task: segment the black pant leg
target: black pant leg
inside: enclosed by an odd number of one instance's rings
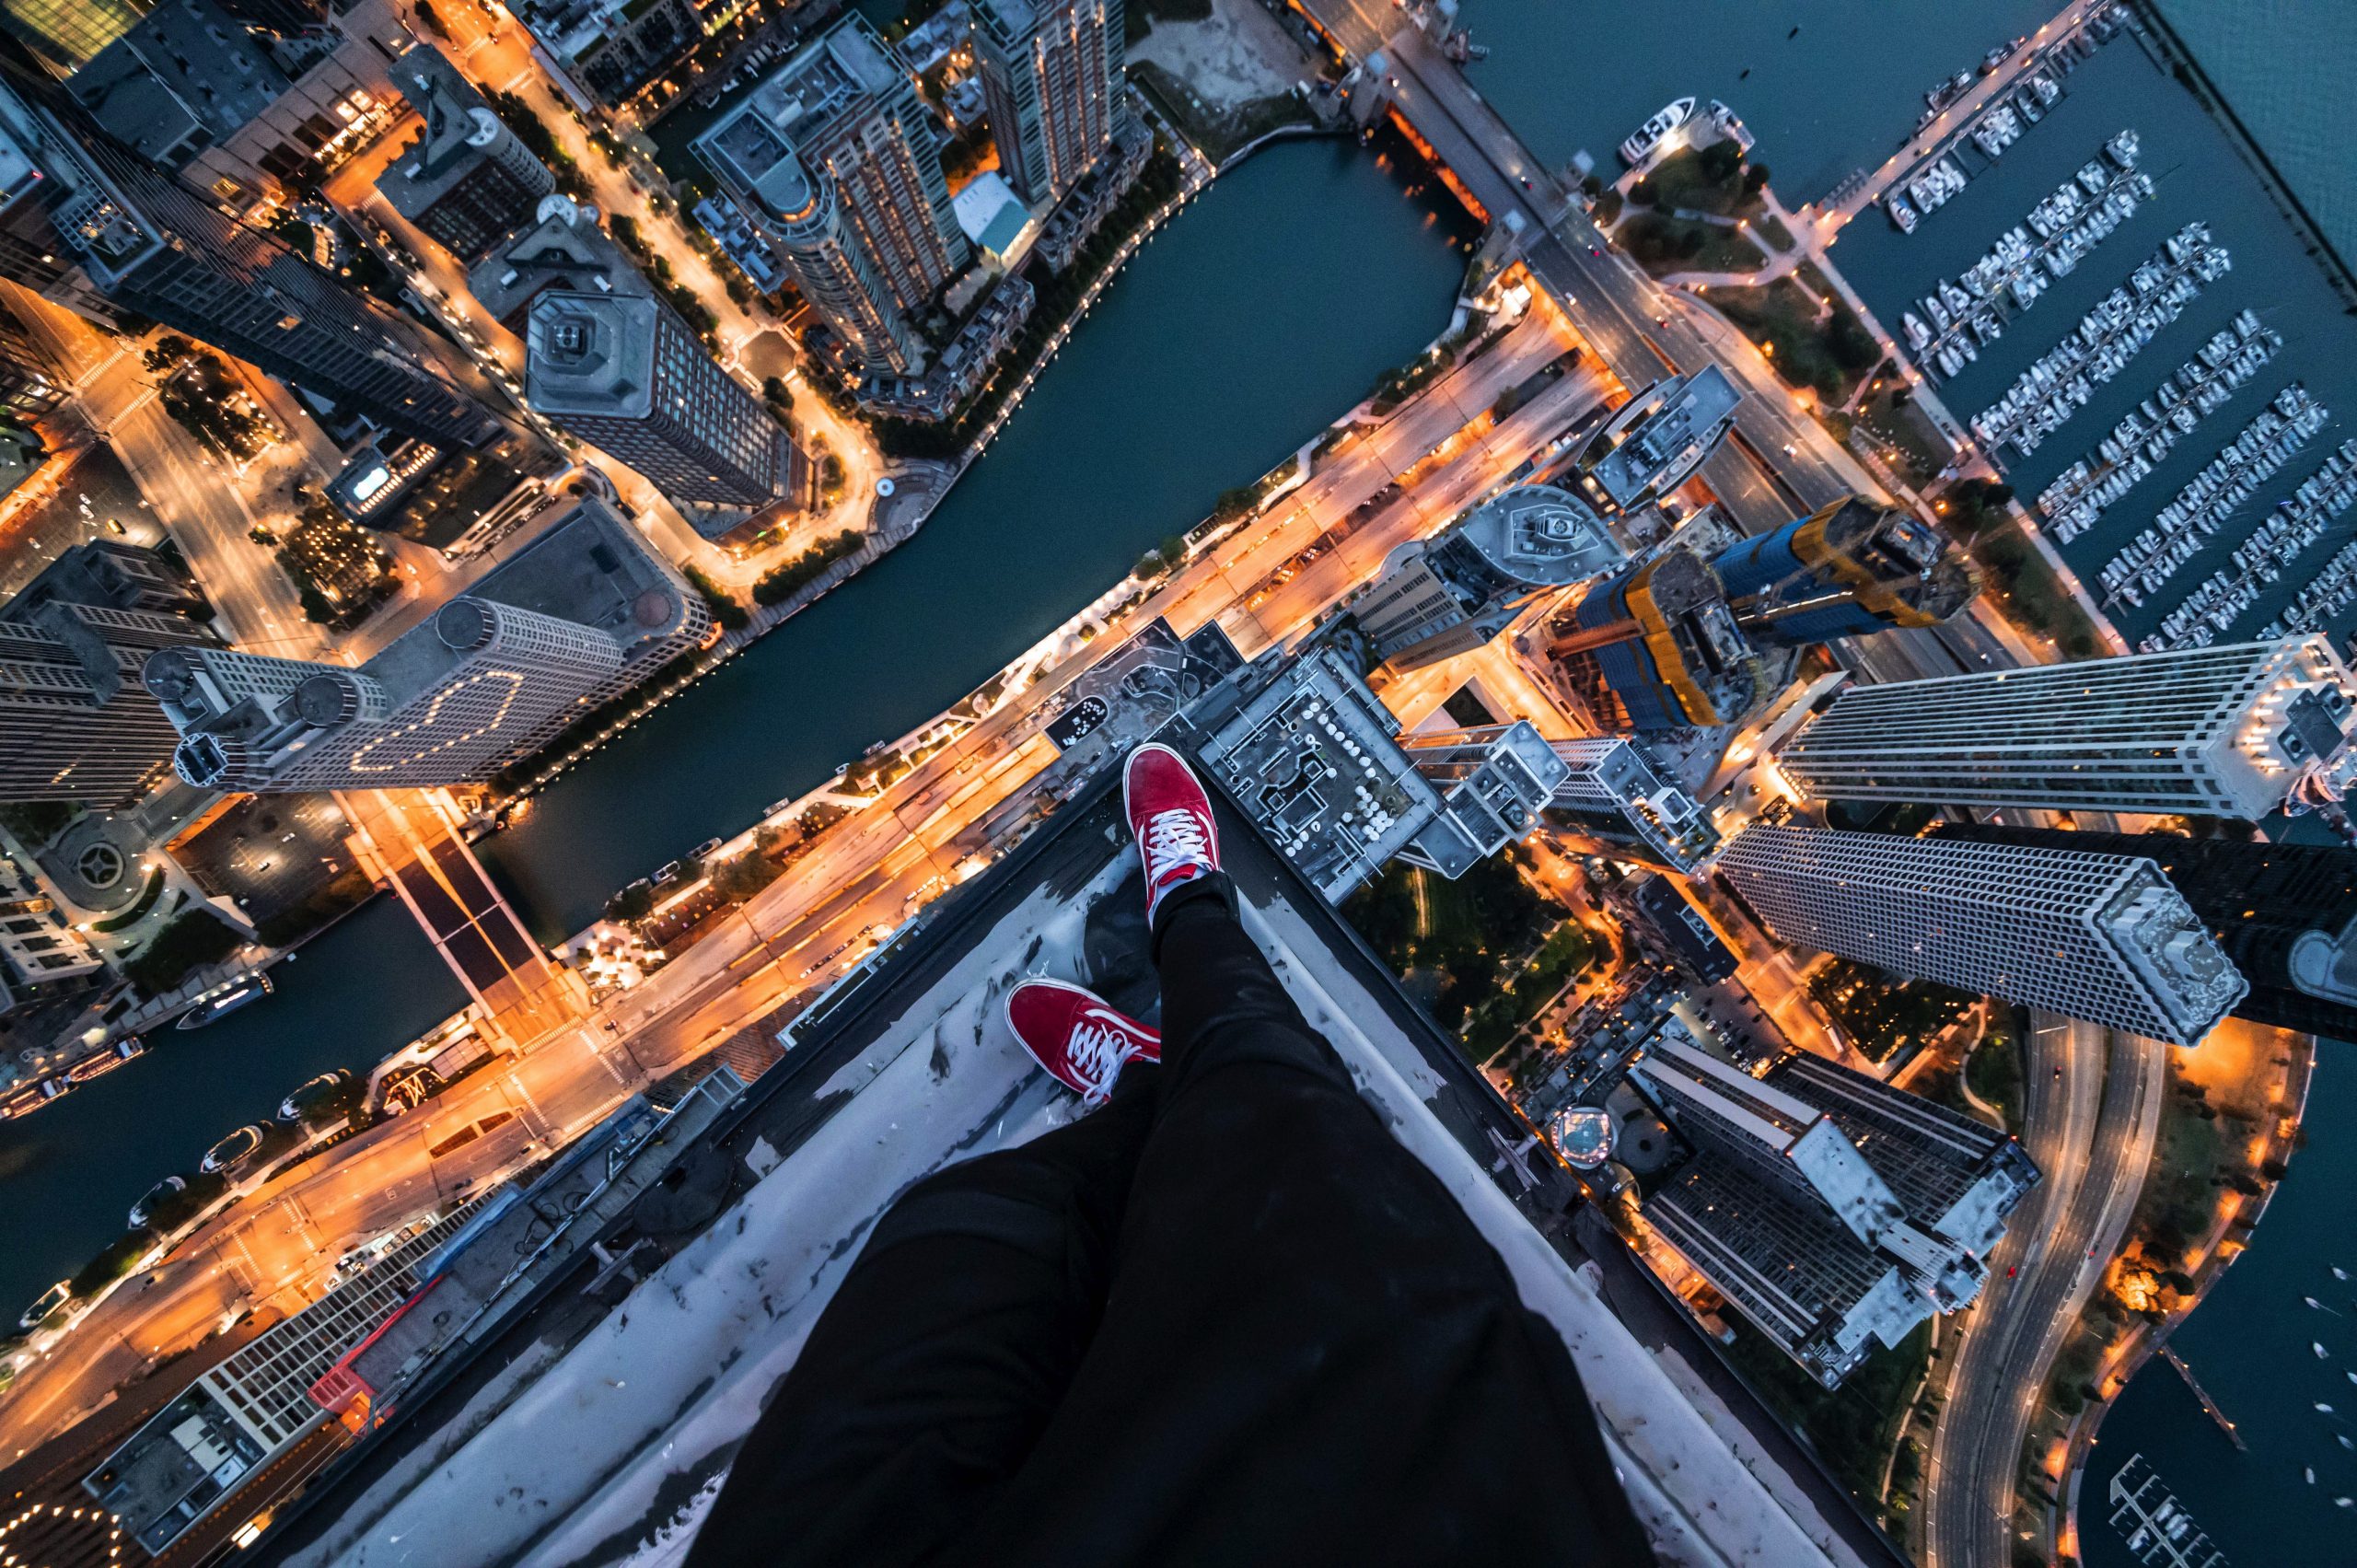
[[[962,1532],[1024,1459],[1061,1399],[1101,1315],[1115,1232],[1155,1101],[1153,1069],[1133,1063],[1108,1106],[1031,1142],[947,1167],[914,1186],[886,1213],[741,1449],[688,1559],[691,1568],[801,1564],[893,1565],[917,1562]]]
[[[1309,1031],[1215,885],[1166,910],[1155,936],[1165,985],[1165,1061],[1156,1117],[1129,1198],[1104,1321],[1029,1461],[939,1563],[1425,1563],[1520,1561],[1614,1565],[1651,1562],[1568,1355],[1552,1328],[1523,1307],[1503,1263],[1436,1178],[1393,1139],[1327,1042]]]

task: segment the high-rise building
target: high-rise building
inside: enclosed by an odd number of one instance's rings
[[[2040,1177],[2018,1144],[1998,1131],[1817,1056],[1788,1054],[1758,1078],[1711,1054],[1672,1019],[1632,1071],[1695,1154],[1643,1204],[1645,1220],[1729,1301],[1825,1387],[1835,1387],[1879,1344],[1894,1348],[1927,1317],[1963,1308],[1976,1297],[2006,1216]]]
[[[957,223],[925,107],[903,62],[862,17],[853,12],[808,44],[695,143],[696,150],[864,372],[898,374],[923,368],[924,347],[911,322],[971,261],[970,244]]]
[[[1720,853],[1717,869],[1777,938],[1913,978],[1929,980],[2183,1046],[2197,1045],[2247,993],[2246,981],[2187,902],[2150,858],[1760,825],[1745,830]]]
[[[2227,645],[1851,688],[1781,751],[1779,761],[1785,777],[1817,798],[2226,816],[2256,820],[2280,807],[2295,789],[2338,800],[2357,761],[2347,740],[2357,684],[2323,637]]]
[[[1943,824],[1939,838],[2147,858],[2157,865],[2249,983],[2250,991],[2233,1010],[2235,1016],[2266,1025],[2357,1042],[2357,851],[2341,845],[2305,845],[1991,825]]]
[[[53,412],[64,400],[68,390],[55,377],[49,357],[15,316],[0,309],[0,408],[17,414],[37,416]]]
[[[1714,850],[1721,841],[1708,811],[1689,793],[1666,777],[1663,769],[1642,748],[1616,736],[1555,741],[1551,747],[1569,770],[1547,803],[1550,817],[1608,855],[1648,862],[1686,873]]]
[[[1124,29],[1123,0],[972,0],[972,37],[1003,176],[1020,199],[1036,209],[1056,203],[1105,154],[1122,103]]]
[[[268,196],[291,203],[299,189],[316,187],[350,157],[390,130],[403,108],[388,68],[392,41],[402,37],[402,19],[385,0],[354,0],[339,6],[335,27],[303,6],[223,0],[164,0],[69,78],[64,87],[104,133],[226,211],[240,216]]]
[[[423,130],[391,159],[377,180],[377,189],[394,209],[467,265],[482,261],[498,239],[530,222],[540,201],[554,192],[554,176],[497,116],[472,86],[436,50],[420,43],[408,50],[393,66],[394,83],[423,120]]]
[[[398,430],[449,447],[486,445],[507,428],[427,347],[419,331],[314,266],[276,238],[223,215],[181,183],[87,124],[75,106],[47,93],[41,101],[0,85],[0,117],[26,139],[43,179],[38,198],[64,253],[36,251],[11,210],[8,225],[20,243],[0,245],[0,271],[35,290],[52,294],[73,261],[97,294],[326,398],[351,403]],[[80,307],[79,292],[69,291],[59,302]]]
[[[701,598],[604,503],[592,497],[525,549],[355,669],[221,649],[168,649],[147,661],[144,680],[181,733],[174,762],[183,779],[202,786],[261,792],[437,785],[483,780],[703,641],[712,625]]]
[[[1697,372],[1657,381],[1622,405],[1588,443],[1578,462],[1582,484],[1598,504],[1618,511],[1632,511],[1659,500],[1692,477],[1733,425],[1741,393],[1715,365]]]
[[[356,1270],[308,1307],[281,1320],[199,1376],[190,1387],[134,1432],[82,1482],[85,1489],[151,1557],[161,1555],[330,1418],[308,1396],[312,1384],[395,1314],[416,1288],[416,1268],[465,1225],[470,1211],[464,1208],[412,1226],[379,1259]]]
[[[1634,563],[1593,585],[1568,613],[1551,621],[1549,654],[1600,728],[1615,732],[1643,733],[1735,723],[1751,707],[1759,690],[1758,656],[1733,617],[1714,571],[1688,549],[1674,547]]]
[[[1441,790],[1440,816],[1401,851],[1402,857],[1453,878],[1479,861],[1527,834],[1538,820],[1540,811],[1568,777],[1569,766],[1529,723],[1520,721],[1472,729],[1409,733],[1399,741],[1421,774]]]
[[[543,294],[556,289],[578,294],[647,293],[646,285],[636,266],[596,222],[596,210],[560,195],[542,197],[528,224],[500,238],[468,273],[468,289],[486,312],[519,339],[527,338],[531,305]]]
[[[1592,578],[1621,563],[1627,555],[1589,505],[1565,492],[1544,484],[1526,484],[1505,491],[1456,521],[1435,537],[1401,547],[1387,563],[1385,572],[1353,610],[1359,627],[1380,656],[1402,670],[1414,668],[1469,651],[1492,640],[1542,594]]]
[[[205,641],[208,634],[184,613],[203,604],[185,579],[146,551],[95,541],[70,549],[0,610],[0,800],[69,800],[108,807],[128,804],[166,775],[177,737],[170,721],[141,684],[141,668],[153,650]]]
[[[697,507],[761,508],[792,494],[803,466],[787,433],[767,409],[713,360],[686,323],[665,303],[644,293],[581,293],[551,290],[531,307],[528,342],[528,404],[638,470],[692,517]],[[743,518],[732,516],[711,531],[725,532]]]
[[[1852,495],[1766,534],[1748,539],[1721,553],[1713,563],[1738,622],[1754,644],[1795,646],[1897,628],[1930,626],[1956,613],[1976,596],[1980,584],[1969,560],[1946,535],[1912,516]]]

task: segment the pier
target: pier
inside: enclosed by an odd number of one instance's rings
[[[2108,1494],[2115,1506],[2109,1520],[2125,1536],[2129,1551],[2149,1568],[2226,1568],[2227,1558],[2199,1527],[2140,1453],[2132,1457],[2109,1483]],[[2163,1353],[2183,1372],[2182,1363],[2165,1348]]]
[[[2187,1364],[2173,1347],[2164,1344],[2160,1349],[2161,1355],[2176,1370],[2197,1399],[2204,1411],[2220,1428],[2239,1451],[2247,1451],[2247,1446],[2239,1434],[2235,1425],[2203,1387]],[[2130,1467],[2124,1469],[2113,1482],[2115,1493],[2135,1461],[2131,1459]]]

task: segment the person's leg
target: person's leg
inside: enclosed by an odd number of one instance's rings
[[[741,1564],[913,1564],[959,1535],[1023,1460],[1059,1401],[1102,1313],[1113,1239],[1156,1098],[1152,1069],[1132,1067],[1101,1109],[1026,1144],[958,1164],[917,1183],[886,1213],[741,1449],[688,1559],[692,1568]]]
[[[1614,1565],[1650,1562],[1561,1338],[1523,1306],[1504,1266],[1436,1177],[1393,1138],[1328,1042],[1312,1031],[1232,911],[1232,891],[1209,865],[1162,879],[1153,927],[1164,989],[1164,1052],[1155,1120],[1122,1215],[1105,1318],[1030,1459],[966,1535],[936,1559],[999,1562],[1436,1562],[1513,1558]]]

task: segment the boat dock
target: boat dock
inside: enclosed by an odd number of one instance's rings
[[[2198,1527],[2140,1453],[2133,1456],[2109,1483],[2108,1494],[2115,1506],[2109,1519],[2126,1539],[2129,1551],[2149,1568],[2226,1568],[2227,1558]]]
[[[2200,1404],[2203,1411],[2225,1434],[2237,1450],[2247,1451],[2247,1446],[2240,1436],[2233,1422],[2226,1417],[2212,1397],[2205,1389],[2181,1356],[2171,1346],[2165,1344],[2159,1348],[2161,1355],[2176,1370]],[[2115,1478],[2114,1488],[2119,1487],[2119,1478]],[[2131,1468],[2136,1462],[2131,1458]]]

